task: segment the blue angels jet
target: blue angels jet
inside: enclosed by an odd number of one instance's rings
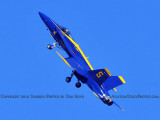
[[[96,69],[95,71],[89,62],[88,59],[84,54],[77,43],[74,40],[71,36],[70,32],[64,27],[54,22],[54,21],[44,14],[40,12],[39,13],[39,14],[41,18],[47,27],[47,28],[50,32],[51,37],[55,39],[55,43],[53,43],[53,45],[48,44],[47,47],[49,49],[56,47],[60,48],[66,52],[68,56],[67,58],[63,58],[57,51],[57,53],[68,66],[73,68],[73,70],[71,76],[66,78],[66,82],[70,82],[73,76],[76,76],[77,80],[77,83],[75,84],[77,88],[81,87],[81,83],[86,84],[93,92],[97,97],[98,98],[100,98],[103,102],[109,106],[110,106],[114,103],[117,106],[123,110],[120,106],[115,103],[110,96],[110,95],[108,91],[113,89],[116,91],[115,87],[116,87],[125,83],[125,80],[121,77],[123,76],[111,76],[111,74],[108,69]]]

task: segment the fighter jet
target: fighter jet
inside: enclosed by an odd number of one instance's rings
[[[75,85],[78,88],[80,88],[82,83],[86,85],[92,90],[96,97],[100,99],[106,104],[110,107],[113,103],[117,106],[123,110],[120,106],[113,101],[109,93],[110,90],[117,90],[114,88],[125,83],[125,80],[121,77],[123,76],[111,76],[111,74],[107,68],[101,69],[96,69],[95,71],[88,60],[88,56],[87,58],[82,51],[79,46],[74,40],[71,35],[70,31],[66,28],[58,24],[50,18],[44,14],[40,12],[39,13],[39,14],[41,18],[47,27],[47,31],[48,29],[50,32],[51,37],[55,39],[55,41],[52,45],[48,44],[47,47],[47,48],[51,50],[52,49],[55,47],[57,47],[65,51],[68,56],[67,58],[63,58],[57,51],[57,53],[67,65],[73,69],[71,76],[67,77],[66,78],[66,82],[69,83],[74,75],[75,77],[76,75],[77,81]]]

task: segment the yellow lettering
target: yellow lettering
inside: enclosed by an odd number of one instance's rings
[[[104,75],[102,71],[100,71],[100,72],[96,74],[97,78],[99,78],[103,75]]]

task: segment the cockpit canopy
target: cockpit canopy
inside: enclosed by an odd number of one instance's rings
[[[58,25],[61,30],[67,35],[73,39],[68,29],[62,26]]]

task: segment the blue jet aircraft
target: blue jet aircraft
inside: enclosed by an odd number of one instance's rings
[[[56,23],[54,21],[44,14],[40,12],[39,13],[39,14],[41,18],[47,27],[47,28],[50,32],[51,37],[55,39],[56,42],[52,45],[48,44],[47,47],[49,49],[56,47],[60,48],[66,52],[68,56],[67,58],[63,58],[57,51],[57,53],[68,66],[73,68],[73,70],[71,76],[66,78],[66,82],[69,83],[74,75],[77,79],[78,80],[76,84],[74,85],[78,88],[81,87],[81,83],[88,85],[88,86],[98,98],[100,98],[103,102],[109,106],[110,106],[114,103],[117,106],[123,110],[123,109],[112,100],[108,91],[113,89],[114,90],[116,91],[115,87],[116,87],[125,83],[125,80],[121,77],[123,76],[111,76],[111,74],[108,69],[96,69],[95,71],[89,62],[88,59],[84,54],[77,43],[74,40],[71,36],[70,32],[64,27],[63,27]]]

